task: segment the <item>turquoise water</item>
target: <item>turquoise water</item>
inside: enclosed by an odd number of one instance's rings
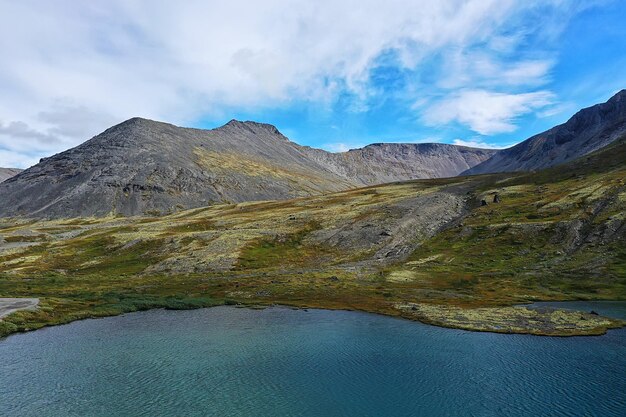
[[[9,337],[0,341],[0,416],[374,416],[548,416],[626,416],[626,330],[615,330],[602,337],[553,338],[469,332],[439,328],[399,319],[354,312],[276,308],[257,310],[222,307],[190,311],[150,311],[109,318],[82,321]]]

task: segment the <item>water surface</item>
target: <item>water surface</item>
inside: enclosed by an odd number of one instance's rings
[[[0,416],[326,416],[526,416],[530,415],[597,416],[626,416],[626,330],[615,330],[602,337],[555,338],[470,332],[434,327],[400,319],[355,312],[276,308],[256,310],[221,307],[189,311],[150,311],[109,318],[87,320],[13,336],[0,341]]]

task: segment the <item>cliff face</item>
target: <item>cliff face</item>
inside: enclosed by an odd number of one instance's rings
[[[578,158],[601,148],[609,144],[626,133],[626,90],[622,90],[606,102],[579,111],[565,123],[530,138],[513,147],[500,151],[489,159],[467,170],[463,174],[479,174],[497,172],[528,171],[551,167]]]
[[[59,217],[122,215],[160,214],[217,203],[283,199],[307,196],[393,181],[449,176],[453,176],[493,155],[494,151],[437,144],[377,144],[358,150],[337,154],[298,145],[290,141],[271,125],[253,122],[232,121],[219,128],[211,130],[190,129],[138,118],[134,118],[115,126],[77,147],[43,160],[38,164],[0,185],[0,216]]]

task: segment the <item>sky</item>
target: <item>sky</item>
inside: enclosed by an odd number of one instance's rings
[[[361,0],[168,1],[162,0],[0,0],[0,166],[27,168],[42,158],[78,145],[111,126],[136,116],[192,127],[215,128],[233,119],[271,123],[294,142],[333,151],[343,151],[377,142],[438,142],[497,148],[510,146],[564,121],[581,108],[605,101],[626,85],[626,9],[622,0],[388,0],[384,1]]]

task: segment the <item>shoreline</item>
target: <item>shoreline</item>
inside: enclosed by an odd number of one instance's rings
[[[523,334],[541,337],[581,337],[602,336],[610,330],[626,328],[626,320],[601,316],[594,316],[604,323],[600,326],[582,329],[575,328],[553,329],[549,332],[537,327],[529,326],[522,328],[499,328],[493,323],[482,321],[478,324],[461,324],[451,321],[446,321],[444,317],[429,317],[424,315],[416,314],[414,310],[407,311],[410,305],[397,305],[391,310],[380,311],[349,307],[294,305],[287,303],[235,303],[224,302],[215,304],[203,306],[182,305],[177,308],[165,306],[160,306],[100,314],[93,312],[80,317],[74,316],[62,318],[56,323],[46,323],[40,326],[30,327],[16,327],[4,334],[0,333],[0,344],[3,338],[13,335],[66,324],[78,321],[119,316],[127,314],[156,310],[170,310],[174,311],[193,310],[218,307],[222,306],[255,310],[261,310],[269,308],[286,308],[296,310],[319,310],[356,312],[379,315],[404,319],[435,327],[475,332],[503,334]],[[436,310],[448,310],[452,308],[456,314],[460,311],[470,312],[474,310],[498,310],[521,309],[535,313],[538,311],[520,305],[488,308],[462,309],[440,305],[433,305]],[[41,301],[37,298],[12,298],[8,300],[28,300],[36,303],[27,307],[19,308],[4,316],[22,311],[36,311]],[[581,311],[561,309],[550,309],[551,312],[582,316],[590,314]],[[622,300],[592,300],[597,302],[607,301],[626,302]],[[562,300],[574,302],[578,300]],[[0,325],[4,322],[0,317]],[[538,314],[545,314],[544,310]]]

